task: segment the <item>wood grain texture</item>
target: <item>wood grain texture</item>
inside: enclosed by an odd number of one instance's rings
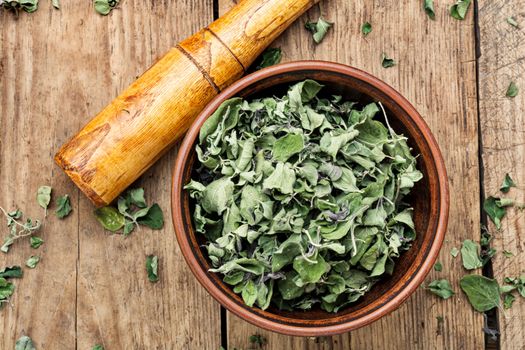
[[[39,349],[91,349],[94,344],[101,343],[108,349],[190,349],[218,348],[220,341],[220,308],[195,281],[178,250],[169,215],[169,186],[176,149],[170,152],[150,169],[136,185],[145,187],[148,199],[159,203],[165,214],[166,225],[162,231],[152,231],[144,227],[127,238],[106,233],[93,218],[93,207],[52,161],[53,152],[75,132],[149,66],[178,41],[195,32],[212,20],[212,2],[208,0],[192,0],[152,2],[128,0],[106,17],[98,15],[93,9],[90,1],[63,1],[60,11],[54,10],[49,1],[41,1],[38,11],[32,14],[21,13],[18,19],[2,11],[0,17],[0,205],[8,207],[18,206],[34,216],[43,216],[43,212],[36,203],[35,196],[39,184],[51,184],[57,196],[69,192],[74,210],[68,219],[59,222],[51,213],[41,234],[46,242],[38,251],[31,250],[27,241],[14,244],[8,255],[0,254],[0,266],[16,264],[23,265],[30,254],[41,253],[42,260],[35,270],[25,269],[24,278],[14,281],[17,287],[13,300],[13,306],[0,310],[1,349],[13,349],[15,340],[25,332],[31,336]],[[153,285],[146,279],[145,260],[147,254],[157,254],[160,260],[160,281]]]
[[[465,21],[455,21],[447,13],[449,1],[435,1],[437,20],[433,21],[427,18],[419,1],[348,1],[323,0],[292,26],[273,46],[282,48],[284,60],[309,59],[333,60],[363,69],[381,78],[398,90],[414,104],[430,126],[440,146],[446,162],[451,188],[451,210],[448,233],[440,257],[443,267],[443,273],[432,272],[429,279],[448,278],[458,294],[445,302],[420,289],[397,311],[375,323],[352,333],[326,339],[310,339],[281,336],[258,329],[232,315],[228,314],[228,347],[247,348],[249,335],[259,333],[268,339],[268,349],[397,349],[413,348],[422,349],[481,349],[484,343],[482,316],[474,312],[460,291],[457,282],[464,273],[459,258],[453,259],[448,252],[453,247],[459,247],[464,238],[479,239],[479,204],[478,155],[474,21],[471,8]],[[316,46],[308,32],[303,27],[307,19],[316,20],[320,13],[335,24],[321,44]],[[381,52],[386,53],[399,63],[389,70],[381,67]],[[373,24],[373,32],[364,39],[359,29],[366,20]],[[219,8],[223,11],[233,4],[231,0],[221,0]],[[438,324],[437,315],[444,318],[444,324]]]
[[[479,70],[480,126],[482,133],[484,180],[484,196],[503,196],[516,199],[520,203],[525,203],[525,116],[523,112],[525,108],[525,29],[525,18],[522,8],[523,2],[518,0],[503,1],[499,0],[492,1],[484,0],[479,2],[480,49]],[[502,229],[498,233],[492,224],[488,227],[496,234],[492,245],[499,252],[493,260],[494,275],[500,282],[506,277],[516,277],[525,273],[525,212],[514,209],[508,209],[506,218],[502,222]],[[498,312],[501,337],[500,344],[502,349],[525,349],[525,303],[518,298],[511,309]],[[520,184],[522,189],[513,189],[507,194],[498,192],[506,172],[510,174],[516,183]],[[522,89],[516,98],[509,98],[505,96],[507,88],[512,80]],[[519,23],[519,28],[514,28],[504,20],[512,15]],[[504,249],[511,252],[516,256],[506,259],[501,253]]]
[[[184,134],[202,108],[221,90],[243,74],[244,68],[252,63],[262,51],[300,15],[313,4],[315,0],[295,0],[284,2],[280,0],[245,0],[207,28],[193,35],[174,47],[120,94],[59,150],[55,157],[57,163],[87,196],[98,206],[108,205],[134,181],[141,175]],[[132,150],[135,156],[128,156]]]

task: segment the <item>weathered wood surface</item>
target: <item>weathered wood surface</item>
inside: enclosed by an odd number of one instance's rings
[[[457,295],[444,303],[420,288],[400,309],[370,326],[348,334],[326,339],[309,339],[288,337],[262,331],[232,315],[228,315],[228,347],[247,348],[249,334],[260,333],[268,339],[270,349],[397,349],[481,349],[484,345],[482,316],[474,312],[460,291],[457,281],[464,274],[459,257],[455,260],[448,254],[452,247],[460,247],[460,242],[467,238],[479,240],[479,199],[475,45],[473,8],[465,21],[453,20],[447,12],[450,1],[435,1],[437,19],[433,22],[424,14],[421,1],[403,0],[373,1],[361,0],[347,1],[323,0],[298,21],[272,46],[281,47],[286,61],[302,59],[317,59],[337,61],[363,69],[379,77],[397,89],[411,101],[429,124],[442,150],[449,175],[451,190],[451,207],[448,233],[440,257],[443,267],[443,273],[432,272],[429,278],[448,278],[455,287]],[[303,25],[308,19],[317,20],[320,13],[335,24],[322,43],[316,46]],[[381,52],[386,53],[398,62],[394,68],[384,69],[381,65]],[[373,25],[373,31],[364,39],[360,33],[361,24],[367,21]],[[220,0],[220,10],[224,11],[234,3],[230,0]],[[438,325],[437,316],[444,316],[444,324]]]
[[[108,349],[195,349],[218,348],[220,341],[220,308],[198,284],[185,264],[177,246],[169,214],[171,170],[176,150],[171,151],[143,176],[138,185],[145,187],[147,197],[158,202],[165,212],[166,224],[162,231],[152,231],[145,228],[126,238],[104,232],[92,215],[93,206],[75,187],[53,162],[52,157],[59,147],[173,45],[213,21],[212,0],[181,0],[169,2],[127,0],[106,18],[95,13],[90,1],[62,1],[61,11],[53,10],[50,1],[41,1],[38,11],[32,14],[21,13],[18,19],[2,11],[0,17],[0,205],[12,208],[16,205],[35,216],[43,216],[43,210],[36,205],[35,194],[39,185],[50,184],[55,188],[55,195],[70,193],[74,212],[62,222],[50,215],[41,234],[46,242],[38,251],[31,250],[27,241],[14,244],[8,255],[0,254],[0,266],[25,263],[30,254],[42,254],[42,260],[35,270],[26,269],[24,278],[15,281],[16,289],[11,307],[3,309],[0,317],[1,349],[13,349],[15,340],[25,332],[31,336],[39,349],[89,349],[98,342]],[[153,285],[146,279],[145,256],[156,253],[160,259],[160,281]]]
[[[16,338],[25,333],[31,335],[39,349],[87,349],[100,342],[108,349],[217,349],[221,343],[221,309],[194,279],[179,252],[170,222],[169,205],[170,176],[176,150],[171,151],[143,176],[138,184],[145,187],[148,198],[158,202],[165,211],[167,224],[163,231],[136,230],[129,239],[107,235],[93,219],[91,204],[53,163],[52,157],[56,149],[174,44],[213,20],[213,0],[185,0],[166,2],[127,0],[107,18],[96,14],[88,1],[63,1],[60,12],[43,0],[36,14],[21,13],[17,21],[8,12],[0,15],[0,205],[11,208],[17,205],[32,216],[44,216],[33,197],[39,184],[52,184],[57,196],[69,192],[75,211],[63,222],[49,217],[40,235],[47,241],[37,252],[25,242],[15,243],[8,255],[0,254],[0,266],[23,264],[29,255],[39,253],[43,260],[34,271],[26,269],[24,278],[15,281],[17,288],[10,306],[0,311],[1,349],[12,349]],[[258,332],[268,339],[267,349],[483,349],[482,316],[472,311],[456,282],[464,273],[459,258],[453,259],[448,252],[467,238],[479,239],[480,204],[475,44],[473,7],[465,21],[456,21],[446,13],[451,1],[435,1],[437,17],[435,22],[424,16],[420,1],[323,0],[293,26],[273,45],[282,47],[285,61],[301,59],[326,59],[348,64],[367,70],[395,87],[414,104],[430,125],[443,151],[451,184],[451,210],[448,234],[440,257],[444,272],[432,272],[430,278],[449,278],[458,294],[445,302],[420,289],[399,310],[366,328],[336,337],[311,339],[288,337],[263,331],[229,314],[226,321],[228,348],[249,348],[248,337]],[[512,78],[524,87],[523,32],[506,25],[505,18],[512,14],[525,23],[525,16],[515,12],[521,1],[479,1],[481,38],[480,79],[480,101],[485,193],[495,194],[505,172],[525,184],[523,114],[525,99],[522,94],[512,101],[503,97],[506,88]],[[523,231],[523,213],[511,212],[494,244],[498,250],[507,249],[522,256],[509,261],[498,255],[494,261],[495,276],[516,275],[522,272],[524,246],[518,234]],[[500,314],[502,349],[523,349],[524,305],[519,299],[512,310]],[[302,26],[307,19],[316,19],[319,14],[336,23],[322,44],[316,46]],[[144,271],[145,255],[153,253],[160,257],[161,282],[149,284]],[[386,70],[379,63],[383,50],[399,64]],[[365,40],[359,32],[362,22],[371,21],[374,30]],[[217,0],[220,14],[232,5],[231,0]],[[511,195],[525,202],[523,191],[513,190]],[[442,316],[445,322],[439,325],[435,317]]]
[[[484,182],[484,196],[503,196],[514,198],[521,203],[525,203],[525,127],[525,18],[522,8],[523,2],[518,0],[481,0],[479,5],[480,48],[479,71],[480,126],[482,133],[482,146]],[[493,260],[494,275],[501,282],[506,276],[515,277],[525,273],[525,212],[514,209],[510,209],[502,223],[502,229],[498,233],[492,223],[489,227],[495,234],[493,245],[500,252],[507,250],[513,253],[514,257],[508,258],[498,253]],[[525,349],[525,303],[518,298],[511,309],[499,312],[500,340],[501,349]],[[521,189],[512,189],[506,196],[498,191],[506,173],[510,174],[517,184],[521,184]],[[517,97],[511,98],[505,96],[510,81],[515,82],[521,90]],[[514,28],[505,21],[512,15],[519,23],[519,28]]]

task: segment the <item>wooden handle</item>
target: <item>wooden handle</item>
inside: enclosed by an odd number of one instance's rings
[[[223,16],[207,27],[181,42],[173,48],[94,118],[76,135],[62,147],[55,156],[55,161],[87,196],[98,206],[108,205],[145,171],[186,132],[196,116],[214,96],[241,76],[262,51],[300,15],[319,0],[244,0]]]

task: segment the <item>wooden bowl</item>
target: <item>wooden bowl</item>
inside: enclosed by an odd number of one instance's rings
[[[449,197],[446,170],[438,146],[427,125],[412,105],[394,89],[380,80],[358,69],[335,63],[316,61],[300,61],[273,66],[246,76],[232,85],[211,101],[191,126],[180,148],[174,169],[172,189],[172,212],[176,235],[182,252],[190,268],[198,280],[217,301],[233,313],[257,326],[280,333],[298,336],[323,336],[347,332],[366,325],[395,310],[418,288],[434,264],[442,244],[447,226],[449,206]],[[393,275],[382,279],[358,301],[337,313],[329,313],[319,309],[289,312],[270,307],[266,311],[245,305],[240,296],[234,293],[230,286],[222,282],[220,275],[208,272],[210,265],[206,252],[201,247],[204,242],[202,235],[196,235],[192,221],[192,205],[187,191],[182,187],[189,182],[196,157],[195,146],[201,126],[223,101],[235,96],[249,98],[283,93],[289,85],[307,78],[314,79],[326,86],[321,92],[341,95],[347,99],[364,102],[379,101],[384,105],[394,130],[408,137],[408,144],[418,156],[418,168],[425,175],[407,199],[414,206],[414,219],[417,235],[412,247],[397,259]]]

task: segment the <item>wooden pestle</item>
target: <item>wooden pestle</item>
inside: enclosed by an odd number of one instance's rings
[[[61,148],[55,156],[55,161],[96,206],[102,206],[110,203],[142,174],[184,134],[197,115],[214,96],[243,75],[252,63],[275,38],[279,35],[298,17],[319,0],[242,0],[226,14],[208,26],[175,46],[95,117],[77,134]]]

